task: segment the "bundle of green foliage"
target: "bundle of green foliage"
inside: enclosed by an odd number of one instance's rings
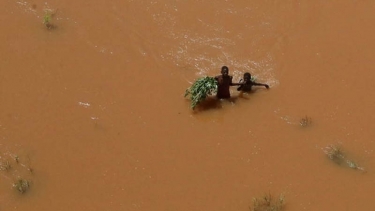
[[[191,104],[191,108],[194,109],[198,104],[204,100],[205,100],[208,95],[215,94],[217,91],[218,86],[217,82],[215,78],[206,76],[198,79],[193,83],[191,87],[187,89],[185,93],[186,98],[189,94],[190,96]]]

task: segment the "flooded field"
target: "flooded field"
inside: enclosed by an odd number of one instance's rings
[[[0,210],[84,210],[199,211],[245,211],[254,209],[253,199],[270,194],[275,200],[284,196],[283,210],[290,211],[311,210],[375,210],[374,159],[374,116],[372,112],[375,105],[374,69],[375,29],[375,2],[346,0],[339,1],[255,0],[220,1],[180,0],[148,1],[144,0],[106,1],[42,1],[4,0],[0,2],[1,9],[0,58]],[[245,72],[250,72],[259,82],[270,84],[270,90],[259,87],[249,94],[242,95],[232,86],[230,100],[217,100],[212,96],[204,106],[192,111],[189,99],[183,97],[186,89],[199,77],[218,75],[223,64],[227,66],[236,83]]]

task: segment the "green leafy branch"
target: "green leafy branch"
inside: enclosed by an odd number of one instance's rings
[[[198,79],[194,82],[190,88],[186,89],[185,96],[186,97],[190,95],[191,104],[191,108],[194,109],[201,102],[206,99],[208,95],[216,94],[218,86],[217,82],[215,78],[206,76]]]

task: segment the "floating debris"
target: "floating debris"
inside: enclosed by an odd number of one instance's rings
[[[79,105],[84,107],[87,108],[91,106],[89,103],[82,102],[78,102]]]

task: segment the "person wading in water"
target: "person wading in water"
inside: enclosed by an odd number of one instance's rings
[[[230,86],[242,85],[239,83],[233,83],[232,80],[233,77],[229,75],[229,69],[227,66],[223,66],[221,69],[221,75],[215,76],[215,81],[216,79],[218,83],[217,98],[222,99],[226,98],[230,98]]]
[[[269,89],[269,85],[260,83],[257,83],[251,80],[251,74],[249,72],[245,72],[247,73],[244,73],[243,79],[240,80],[240,85],[237,89],[238,91],[249,92],[252,90],[252,86],[265,86],[265,88]]]

